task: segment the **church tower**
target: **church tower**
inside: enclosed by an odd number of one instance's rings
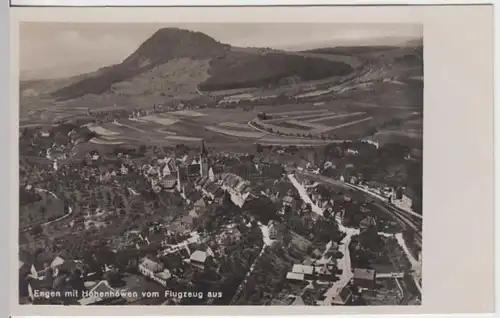
[[[204,140],[203,139],[201,143],[200,154],[200,162],[199,160],[200,168],[200,176],[203,177],[208,177],[209,168],[208,165],[208,152],[205,146]]]

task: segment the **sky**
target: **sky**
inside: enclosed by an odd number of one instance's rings
[[[93,71],[101,67],[119,63],[137,49],[139,45],[161,27],[175,27],[202,32],[223,43],[245,47],[269,47],[277,49],[298,50],[346,45],[398,45],[410,40],[421,39],[423,34],[422,26],[417,24],[286,24],[250,24],[246,23],[236,24],[156,24],[136,23],[132,24],[112,23],[108,24],[88,23],[68,23],[26,22],[20,24],[20,61],[21,79],[51,78],[66,77]]]

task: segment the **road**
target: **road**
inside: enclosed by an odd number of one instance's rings
[[[339,276],[339,280],[335,281],[331,287],[327,290],[328,291],[324,294],[325,298],[322,302],[318,303],[323,306],[331,306],[333,300],[342,290],[349,282],[354,276],[352,271],[351,264],[351,259],[350,255],[349,246],[352,236],[353,236],[359,233],[359,230],[350,228],[344,227],[339,223],[339,227],[342,232],[346,233],[346,235],[341,242],[339,246],[339,250],[343,255],[343,257],[337,261],[337,269],[342,270],[342,274]]]
[[[256,142],[265,145],[273,145],[280,146],[291,145],[308,147],[309,146],[315,146],[325,144],[337,143],[350,142],[350,140],[330,140],[324,139],[304,138],[288,136],[283,136],[277,133],[271,133],[263,129],[257,127],[252,124],[252,120],[247,123],[247,125],[256,131],[267,134],[262,137],[256,138]],[[281,138],[274,138],[274,140],[268,136],[276,136]],[[268,140],[265,139],[268,138]]]
[[[379,195],[356,186],[347,183],[342,181],[330,178],[320,175],[318,175],[303,171],[296,171],[297,174],[305,176],[313,180],[318,181],[318,180],[331,185],[338,186],[349,189],[357,190],[362,192],[377,200],[379,203],[375,204],[385,212],[391,215],[402,224],[405,228],[409,228],[414,231],[417,240],[417,244],[421,249],[422,243],[422,238],[421,234],[422,226],[422,216],[419,216],[415,221],[415,217],[413,214],[409,214],[408,211],[403,210],[388,204],[388,200]]]
[[[387,202],[388,202],[388,199],[378,194],[356,185],[345,183],[346,185],[347,186],[358,190],[366,193],[382,201]],[[405,210],[392,205],[390,206],[402,213],[406,213],[409,214],[414,217],[421,219],[424,218],[419,214],[412,211]]]
[[[326,293],[326,298],[321,304],[326,306],[330,306],[332,301],[349,282],[353,276],[351,265],[350,255],[348,247],[352,236],[359,233],[359,229],[348,228],[342,225],[340,220],[336,219],[340,230],[346,234],[339,247],[344,256],[339,260],[337,265],[339,269],[342,269],[342,274],[336,282],[330,287]],[[421,293],[420,279],[421,281],[421,264],[411,253],[404,240],[402,233],[391,234],[380,232],[379,235],[387,237],[394,237],[403,250],[409,261],[412,267],[412,274],[414,282]],[[316,205],[311,199],[307,191],[297,180],[293,174],[288,175],[288,177],[298,192],[303,201],[310,204],[313,212],[323,216],[323,210]],[[334,183],[345,187],[344,183],[340,181],[316,175],[312,175],[316,177],[323,177],[326,182],[331,184]]]
[[[65,214],[58,218],[51,221],[46,222],[39,225],[44,226],[49,225],[60,221],[68,217],[72,214],[73,210],[73,208],[72,207],[68,207],[68,213]],[[60,199],[53,192],[48,190],[39,188],[35,188],[35,191],[40,192],[44,192],[49,194],[56,199]],[[23,233],[28,231],[32,228],[31,226],[21,230]]]
[[[258,256],[257,256],[247,272],[244,279],[243,280],[236,291],[230,303],[230,304],[234,304],[234,303],[238,298],[239,295],[248,281],[248,279],[255,269],[256,265],[260,259],[265,253],[267,247],[271,246],[274,241],[270,238],[268,226],[264,225],[262,225],[259,221],[259,228],[261,229],[263,237],[263,243],[264,243],[260,252]]]
[[[339,230],[346,234],[339,246],[339,250],[343,255],[343,257],[337,261],[337,265],[338,269],[342,270],[342,273],[337,281],[329,288],[325,294],[325,299],[318,304],[325,306],[331,306],[333,300],[349,282],[353,278],[353,273],[351,267],[351,262],[349,246],[352,237],[360,232],[358,229],[344,227],[338,219]],[[294,175],[291,174],[287,176],[298,192],[303,201],[310,204],[313,212],[321,216],[323,215],[323,210],[314,203],[309,196],[306,189],[297,181]]]

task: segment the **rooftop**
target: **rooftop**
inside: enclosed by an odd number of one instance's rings
[[[158,269],[159,264],[155,261],[148,258],[144,258],[141,262],[141,265],[147,269],[152,272],[156,272]]]
[[[355,268],[353,272],[354,276],[353,275],[354,279],[375,280],[376,273],[374,269],[369,269]]]
[[[314,267],[312,266],[299,264],[295,264],[294,266],[293,264],[292,272],[295,273],[302,274],[306,274],[310,275],[313,274],[314,270]]]
[[[304,279],[304,274],[295,273],[291,272],[288,272],[286,278],[289,279],[294,280],[298,280],[303,281]]]
[[[167,280],[167,279],[171,278],[172,275],[171,274],[169,270],[167,269],[165,269],[165,270],[156,274],[157,277]]]
[[[204,251],[196,250],[198,251],[193,252],[190,257],[190,260],[193,261],[201,263],[205,263],[207,257],[207,253]]]

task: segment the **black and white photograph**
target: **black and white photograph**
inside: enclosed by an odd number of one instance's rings
[[[422,243],[424,71],[423,24],[408,23],[101,23],[21,22],[19,28],[19,305],[52,305],[85,306],[93,305],[210,306],[417,306],[423,304],[422,266],[425,254]]]

